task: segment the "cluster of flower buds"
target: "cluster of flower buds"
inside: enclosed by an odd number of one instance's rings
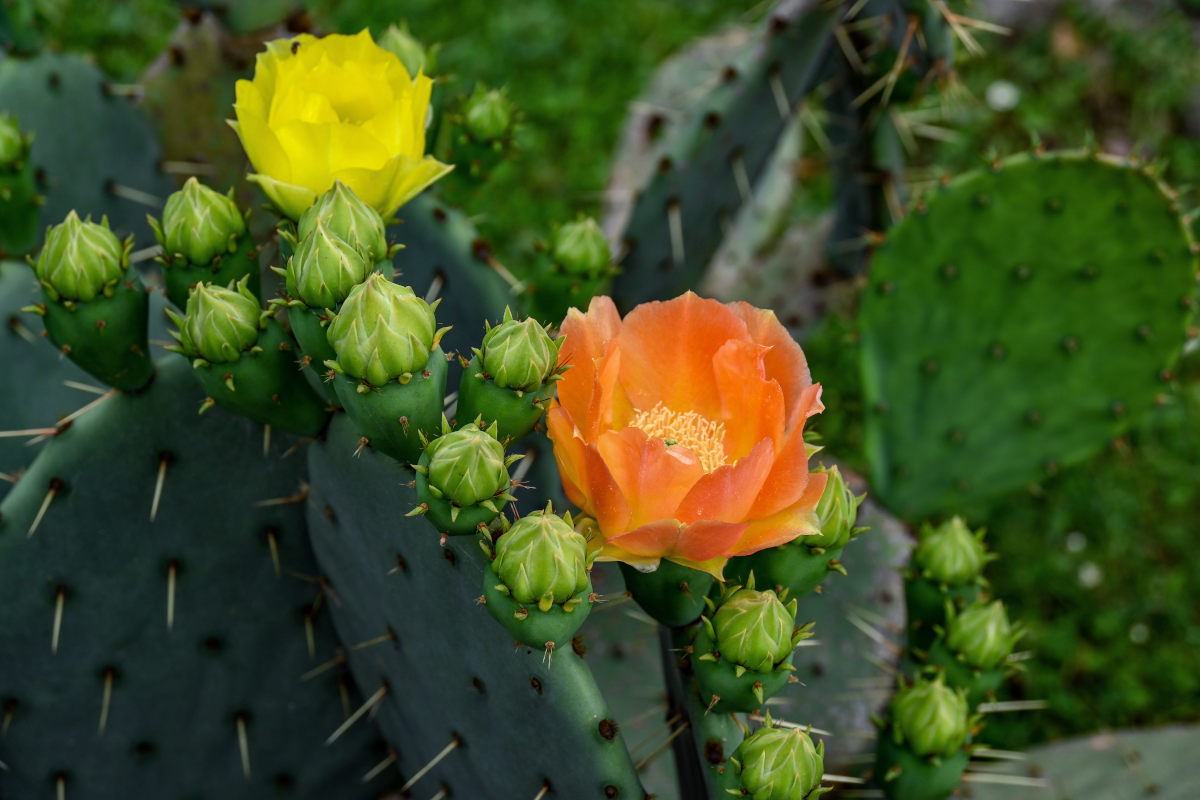
[[[503,506],[515,498],[509,493],[514,487],[507,468],[524,456],[518,454],[506,456],[503,445],[497,437],[497,425],[483,426],[481,420],[453,429],[443,416],[441,436],[425,441],[424,451],[418,464],[414,465],[419,504],[410,514],[423,514],[439,531],[450,534],[466,534],[486,529],[499,515]]]
[[[989,554],[983,541],[984,530],[972,531],[960,517],[955,517],[936,527],[925,525],[905,575],[905,590],[909,621],[908,638],[910,649],[927,650],[936,638],[937,628],[945,626],[947,602],[953,607],[961,607],[976,600],[985,582],[982,569],[996,556]]]
[[[796,727],[783,727],[775,725],[768,711],[763,726],[745,738],[730,758],[732,769],[726,782],[732,784],[725,790],[729,795],[754,800],[814,800],[833,788],[820,786],[824,773],[824,741],[814,744],[809,732]]]
[[[35,192],[35,171],[30,156],[32,136],[21,132],[16,118],[10,114],[0,114],[0,250],[10,254],[24,253],[32,248],[37,238],[39,213],[42,200]]]
[[[932,680],[919,679],[910,684],[901,684],[891,703],[888,720],[882,722],[877,742],[875,780],[890,800],[909,800],[913,798],[947,798],[959,783],[969,759],[968,743],[979,720],[971,716],[965,690],[947,687],[940,676]]]

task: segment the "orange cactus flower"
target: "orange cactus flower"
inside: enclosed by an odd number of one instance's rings
[[[689,293],[671,300],[641,304],[622,320],[609,297],[593,298],[586,314],[572,308],[564,322],[560,363],[573,365],[558,385],[558,395],[546,418],[564,491],[597,524],[592,533],[600,557],[652,570],[663,558],[719,576],[728,558],[748,554],[817,532],[813,512],[825,486],[825,474],[808,472],[809,449],[802,436],[806,419],[822,410],[819,384],[812,383],[804,354],[772,312],[741,303],[724,304]]]

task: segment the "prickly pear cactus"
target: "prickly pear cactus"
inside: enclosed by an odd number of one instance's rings
[[[23,130],[34,133],[32,159],[37,169],[37,191],[46,198],[41,208],[42,227],[59,222],[72,210],[85,217],[107,215],[118,234],[136,233],[140,241],[150,241],[150,232],[145,220],[146,211],[156,209],[174,186],[159,169],[160,149],[146,120],[104,75],[80,57],[45,53],[28,59],[9,58],[0,63],[0,110],[16,114]]]
[[[201,393],[184,359],[169,357],[144,393],[109,396],[52,439],[0,507],[0,648],[7,655],[0,667],[1,793],[14,797],[61,797],[174,796],[183,790],[203,797],[371,797],[389,785],[386,777],[365,785],[359,779],[381,758],[372,729],[362,726],[325,745],[359,697],[349,676],[334,669],[302,682],[300,678],[337,648],[305,529],[300,499],[302,461],[281,458],[291,443],[277,434],[265,453],[261,426],[219,410],[196,418]]]
[[[420,776],[420,792],[436,793],[439,786],[458,797],[535,796],[548,784],[555,794],[576,798],[641,798],[645,796],[624,742],[584,661],[570,646],[553,650],[518,645],[479,603],[485,557],[472,537],[452,537],[442,543],[436,530],[424,520],[403,515],[417,503],[410,470],[368,448],[355,455],[360,441],[348,419],[341,415],[332,422],[326,441],[310,446],[309,463],[312,490],[307,503],[310,532],[334,600],[331,611],[346,649],[344,657],[367,695],[377,694],[375,719],[394,748],[396,770],[410,782]],[[426,774],[418,770],[442,753]]]
[[[874,257],[870,284],[861,304],[862,370],[868,411],[865,435],[874,491],[885,503],[905,516],[920,516],[963,507],[1005,490],[1030,484],[1101,449],[1111,437],[1143,418],[1171,377],[1170,369],[1183,344],[1195,289],[1196,246],[1181,219],[1174,194],[1142,167],[1088,151],[1017,155],[950,182],[933,192],[890,232]]]

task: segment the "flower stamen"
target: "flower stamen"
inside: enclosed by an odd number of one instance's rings
[[[694,411],[677,412],[666,407],[660,402],[648,411],[640,409],[631,423],[652,438],[663,438],[668,447],[677,445],[687,448],[698,458],[705,472],[712,472],[725,463],[724,445],[725,429],[723,422],[710,420]]]

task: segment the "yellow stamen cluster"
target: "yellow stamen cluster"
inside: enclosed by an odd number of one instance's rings
[[[725,428],[722,422],[709,420],[694,411],[677,412],[666,407],[660,402],[651,409],[638,411],[631,425],[642,430],[650,437],[664,439],[668,446],[678,445],[687,448],[698,458],[705,472],[711,472],[725,464],[724,444]]]

